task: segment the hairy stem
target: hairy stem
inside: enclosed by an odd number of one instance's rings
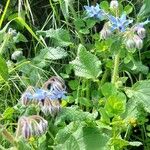
[[[6,140],[10,142],[12,145],[16,145],[16,143],[15,138],[6,130],[8,129],[6,129],[1,125],[0,124],[1,131]]]
[[[114,84],[116,81],[119,75],[118,74],[119,63],[120,57],[120,50],[116,55],[114,61],[114,70],[113,70],[111,82]]]

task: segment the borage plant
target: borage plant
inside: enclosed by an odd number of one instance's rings
[[[105,150],[142,149],[149,150],[149,122],[150,104],[149,100],[150,82],[147,78],[148,72],[148,67],[141,62],[144,56],[144,38],[146,38],[146,27],[149,23],[148,19],[143,20],[139,13],[137,18],[134,18],[135,9],[132,3],[124,1],[119,2],[116,0],[112,0],[110,4],[106,1],[83,7],[84,11],[82,15],[76,13],[73,1],[54,1],[56,2],[49,1],[56,15],[55,5],[59,4],[63,12],[65,23],[70,32],[62,28],[56,29],[52,28],[46,31],[37,31],[45,46],[34,59],[42,62],[44,59],[57,60],[67,56],[66,48],[72,56],[68,59],[70,63],[65,65],[64,70],[59,74],[66,79],[68,84],[67,91],[64,81],[59,77],[52,77],[40,88],[29,86],[22,95],[17,105],[6,110],[0,117],[0,121],[8,124],[0,126],[3,137],[12,145],[11,149],[31,149],[78,150]],[[6,120],[11,115],[14,121],[18,120],[17,127],[10,126],[10,120]],[[48,47],[44,39],[49,37],[53,47]],[[1,149],[5,149],[3,146],[9,147],[9,144],[5,141]],[[77,53],[75,58],[71,58],[75,56],[73,50],[77,49]],[[13,58],[20,54],[17,53],[12,55]],[[71,17],[69,19],[69,12]]]

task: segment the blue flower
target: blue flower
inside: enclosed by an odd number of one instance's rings
[[[48,97],[52,100],[64,99],[66,96],[64,95],[68,92],[62,90],[60,91],[56,89],[53,89],[53,90],[49,92],[49,96]]]
[[[41,89],[36,89],[34,94],[33,95],[33,99],[42,100],[46,98],[47,96],[47,92],[45,90]]]
[[[104,17],[104,13],[102,9],[99,8],[99,4],[96,4],[96,6],[84,6],[84,8],[85,8],[87,13],[87,17],[91,18],[102,19],[100,18]]]
[[[127,27],[129,27],[127,26],[133,22],[133,20],[127,20],[126,18],[126,14],[122,14],[122,16],[120,18],[112,16],[113,15],[109,15],[108,17],[111,24],[111,29],[112,31],[117,30],[122,31],[120,32],[125,32]]]

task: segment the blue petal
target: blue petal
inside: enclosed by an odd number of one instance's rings
[[[120,21],[123,23],[127,22],[126,21],[126,14],[122,14],[121,18],[120,16]]]
[[[109,21],[113,24],[117,24],[117,20],[114,16],[110,15],[107,17],[109,17]]]

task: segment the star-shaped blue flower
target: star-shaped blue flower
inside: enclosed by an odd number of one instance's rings
[[[42,89],[36,89],[34,94],[33,95],[33,99],[40,100],[42,100],[46,98],[47,96],[47,91],[46,91]]]
[[[84,6],[85,10],[86,8],[87,17],[91,18],[100,19],[103,17],[104,17],[104,13],[102,9],[100,9],[99,4],[96,4],[96,6]]]
[[[48,97],[52,100],[64,99],[66,96],[65,95],[67,92],[63,90],[60,90],[54,89],[50,91]]]
[[[123,15],[119,18],[120,17],[115,17],[111,15],[108,16],[108,18],[111,24],[111,31],[118,30],[122,32],[125,32],[127,27],[129,27],[127,26],[133,22],[133,20],[127,20],[126,18],[126,14],[121,14]]]

